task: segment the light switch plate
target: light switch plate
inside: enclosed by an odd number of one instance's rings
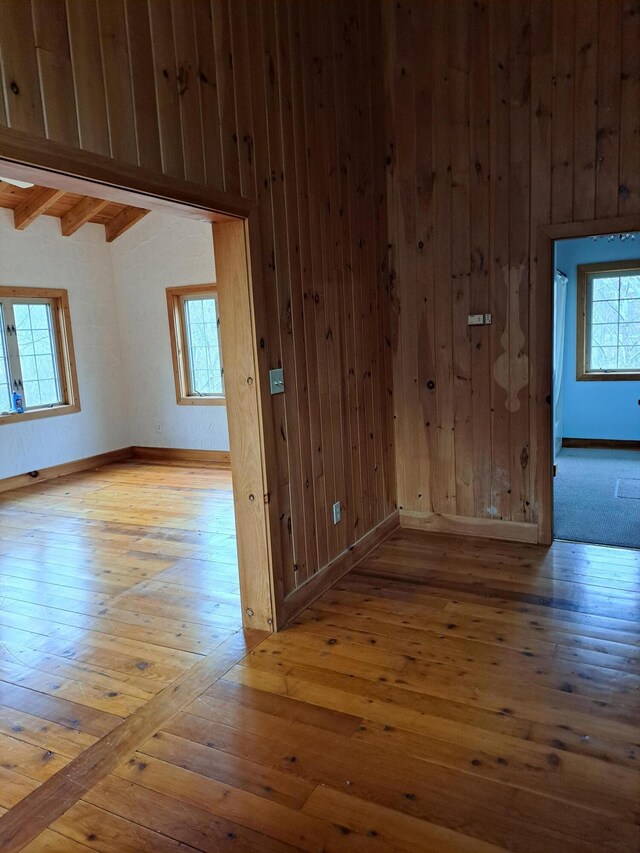
[[[332,505],[333,521],[334,525],[339,523],[341,520],[341,502],[337,501]]]
[[[285,389],[284,384],[284,374],[282,368],[269,370],[270,392],[273,395],[283,393]]]

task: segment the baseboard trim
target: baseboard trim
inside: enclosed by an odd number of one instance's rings
[[[226,451],[195,450],[133,446],[103,453],[9,477],[0,480],[0,493],[28,486],[74,473],[133,458],[151,462],[155,461],[162,462],[176,461],[230,467],[230,454]]]
[[[640,450],[640,440],[593,439],[589,438],[576,438],[566,437],[562,439],[562,447],[571,448],[615,449]]]
[[[198,463],[207,463],[219,465],[230,466],[230,451],[204,450],[198,450],[142,446],[133,446],[131,449],[133,458],[148,462],[159,461],[176,461]]]
[[[129,447],[87,457],[61,464],[6,478],[0,480],[0,493],[36,484],[43,481],[49,480],[112,463],[123,461],[132,458],[132,448]]]
[[[308,607],[350,570],[359,563],[374,549],[399,528],[399,512],[395,511],[351,546],[288,595],[285,599],[283,606],[283,624],[285,625]]]
[[[532,524],[495,519],[467,517],[434,513],[421,513],[402,509],[399,514],[400,527],[433,532],[471,536],[517,542],[538,543],[538,525]]]

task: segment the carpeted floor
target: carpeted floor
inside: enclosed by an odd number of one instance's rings
[[[640,451],[627,451],[563,448],[557,459],[557,475],[554,482],[555,496],[555,517],[554,532],[555,538],[611,545],[640,548]]]

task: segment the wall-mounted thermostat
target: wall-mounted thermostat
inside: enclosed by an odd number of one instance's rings
[[[486,325],[490,325],[492,322],[492,316],[489,312],[484,314],[468,314],[468,325],[473,326]]]

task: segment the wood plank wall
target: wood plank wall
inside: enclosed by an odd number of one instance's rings
[[[271,424],[276,442],[269,489],[278,530],[271,534],[278,547],[276,581],[286,597],[394,511],[395,503],[384,154],[382,31],[378,4],[365,0],[35,0],[2,0],[0,7],[0,54],[2,77],[0,122],[20,131],[258,200],[260,263],[252,278],[268,311],[258,334],[267,367],[284,366],[286,394],[272,398]],[[344,518],[337,527],[331,522],[331,504],[340,499]]]
[[[539,225],[599,219],[640,213],[640,3],[636,0],[443,0],[382,2],[386,40],[387,178],[390,231],[398,500],[403,524],[489,532],[516,538],[534,538],[538,497],[535,479],[537,408],[546,402],[535,399],[535,313],[550,308],[536,303],[536,236]],[[468,328],[467,313],[492,312],[492,326]]]

